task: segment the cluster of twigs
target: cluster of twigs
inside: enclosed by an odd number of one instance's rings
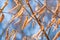
[[[6,35],[5,40],[10,40],[10,37],[13,36],[12,39],[12,40],[16,40],[16,36],[17,32],[16,30],[12,30],[12,31],[9,35],[9,29],[6,30]]]
[[[14,10],[20,6],[21,6],[21,8],[17,13],[13,15],[11,19],[7,24],[9,24],[6,28],[2,33],[2,36],[5,30],[6,32],[6,36],[5,40],[10,40],[10,37],[13,36],[12,40],[16,40],[16,34],[17,34],[16,30],[12,30],[12,31],[9,35],[9,27],[8,26],[16,19],[22,16],[23,16],[23,12],[26,11],[29,15],[30,17],[29,19],[27,15],[21,27],[22,32],[31,21],[33,18],[34,20],[35,21],[39,24],[40,28],[40,30],[35,34],[34,34],[31,36],[33,40],[34,39],[39,40],[39,36],[40,37],[45,35],[46,39],[49,40],[50,40],[48,34],[46,33],[49,28],[51,28],[54,23],[58,24],[54,27],[54,30],[58,28],[58,26],[60,23],[60,19],[59,17],[57,21],[56,18],[58,15],[60,11],[59,9],[60,5],[60,2],[59,4],[60,1],[58,0],[59,2],[57,2],[57,5],[55,10],[54,11],[49,9],[47,6],[47,0],[44,0],[44,4],[40,3],[44,6],[42,7],[38,10],[35,12],[33,10],[29,2],[31,2],[29,0],[25,0],[26,3],[30,10],[32,14],[33,15],[30,14],[29,13],[23,3],[23,6],[22,3],[21,4],[18,0],[14,0],[14,1],[16,4],[16,6],[7,12],[11,12],[10,13]],[[44,13],[46,9],[50,11],[53,15],[52,14],[52,18],[50,22],[50,23],[47,24],[46,29],[46,31],[44,27],[44,26],[39,18],[40,18],[43,13]],[[4,5],[0,10],[0,13],[2,13],[3,9],[7,6],[8,2],[8,0],[6,0],[5,4]],[[54,40],[56,40],[59,36],[60,32],[58,32],[53,39]],[[27,40],[25,36],[23,39],[23,40]],[[20,19],[17,23],[20,22],[21,18]],[[38,13],[38,17],[36,16]],[[35,0],[33,1],[37,2]]]

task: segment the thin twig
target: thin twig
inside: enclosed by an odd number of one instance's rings
[[[8,4],[8,0],[6,0],[6,1],[1,9],[3,10],[7,5]]]
[[[44,33],[47,39],[49,40],[49,39],[48,35],[47,35],[45,30],[43,29],[43,31],[42,28],[43,28],[45,27],[39,22],[41,21],[37,19],[35,15],[34,16],[41,29],[42,30]],[[34,14],[35,14],[32,9],[29,3],[29,1],[26,1],[26,2],[30,9],[33,15]]]

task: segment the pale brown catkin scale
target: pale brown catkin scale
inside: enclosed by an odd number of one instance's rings
[[[26,18],[23,24],[21,29],[24,30],[24,28],[25,28],[27,24],[28,16],[26,16]]]
[[[60,31],[58,31],[52,40],[57,40],[58,37],[60,37]]]

